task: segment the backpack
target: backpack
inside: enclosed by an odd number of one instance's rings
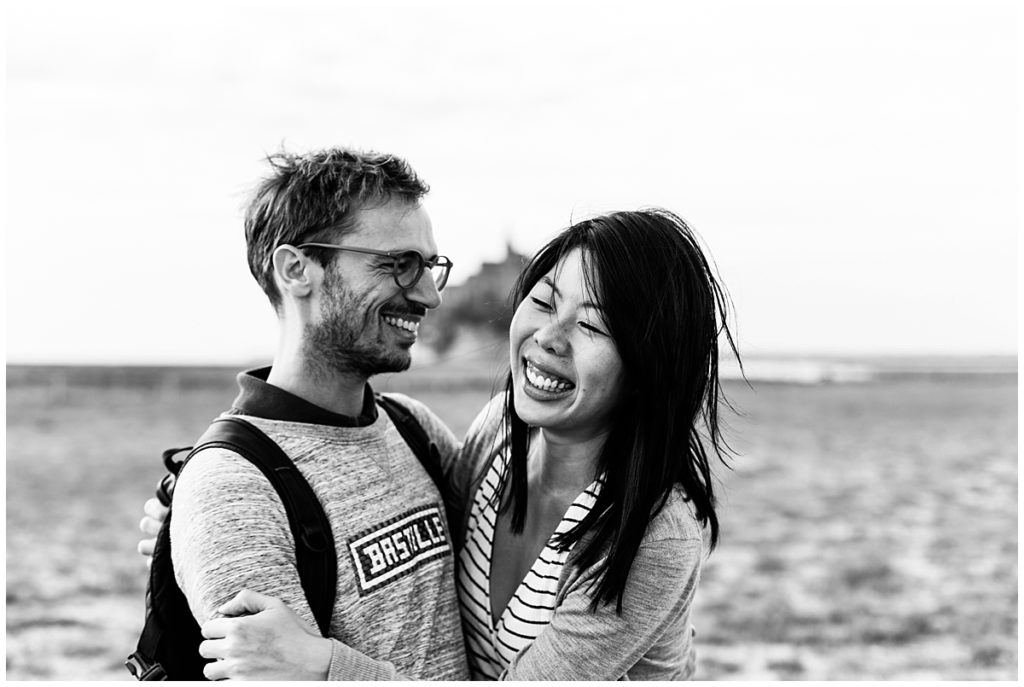
[[[282,500],[296,546],[296,562],[301,584],[322,635],[327,636],[335,599],[337,579],[337,557],[329,522],[311,487],[278,445],[255,426],[241,418],[228,415],[217,418],[193,447],[167,449],[161,456],[168,471],[157,487],[157,498],[170,509],[175,479],[190,458],[205,448],[226,448],[244,457],[262,471]],[[207,661],[198,654],[198,645],[203,640],[198,623],[192,615],[186,598],[176,582],[171,557],[169,529],[173,513],[171,508],[156,538],[146,595],[146,619],[136,650],[125,662],[126,669],[138,680],[205,680],[203,668]],[[376,401],[387,413],[444,497],[450,537],[454,544],[453,529],[458,529],[462,515],[445,488],[438,449],[412,414],[394,399],[377,394]],[[187,451],[185,460],[175,460],[175,456]]]

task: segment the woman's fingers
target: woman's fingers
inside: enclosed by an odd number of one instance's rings
[[[222,639],[208,639],[201,642],[199,646],[199,653],[203,658],[210,659],[221,659],[226,657],[226,642]]]
[[[154,538],[149,538],[138,541],[138,552],[144,556],[151,557],[154,551],[156,539]]]
[[[217,618],[208,621],[201,626],[201,633],[203,637],[209,640],[215,640],[227,637],[228,632],[231,628],[233,623],[238,621],[238,619],[230,618]]]
[[[209,680],[221,680],[230,678],[230,670],[232,666],[232,662],[228,660],[218,660],[206,664],[203,669],[204,676]]]
[[[283,605],[278,599],[249,590],[242,590],[231,600],[218,608],[218,612],[226,616],[238,616],[254,614]]]
[[[161,503],[158,499],[154,497],[147,500],[144,505],[144,514],[160,523],[165,519],[169,509]]]
[[[139,529],[147,538],[140,540],[137,546],[138,553],[147,557],[147,566],[151,565],[151,559],[154,551],[156,539],[163,522],[166,518],[169,509],[164,506],[155,497],[145,501],[144,510],[145,516],[140,520]]]
[[[142,533],[149,536],[154,537],[158,534],[162,523],[158,520],[156,520],[148,516],[144,516],[140,521],[139,528]]]

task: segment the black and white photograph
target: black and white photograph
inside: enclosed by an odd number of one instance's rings
[[[162,4],[107,0],[13,0],[5,3],[6,505],[6,679],[14,681],[250,680],[549,681],[1013,681],[1018,680],[1018,353],[1022,10],[1013,0],[705,0],[610,2],[223,0]]]

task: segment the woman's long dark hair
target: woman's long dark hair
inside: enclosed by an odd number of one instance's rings
[[[544,246],[526,267],[513,288],[514,307],[518,307],[539,280],[573,249],[581,249],[587,288],[596,295],[623,364],[625,383],[612,428],[598,458],[598,474],[605,472],[607,479],[589,515],[555,542],[564,549],[587,537],[574,563],[587,568],[607,555],[597,580],[591,609],[614,600],[619,613],[628,574],[650,521],[662,509],[675,485],[681,485],[703,526],[709,529],[712,549],[718,543],[718,529],[709,452],[723,460],[728,447],[719,430],[718,409],[722,394],[718,378],[719,338],[722,333],[739,361],[739,356],[727,322],[729,302],[693,232],[679,216],[662,209],[618,212],[576,223]],[[505,426],[510,447],[510,469],[500,489],[504,511],[512,507],[512,532],[522,533],[527,510],[527,462],[529,429],[515,411],[511,373],[506,384]]]

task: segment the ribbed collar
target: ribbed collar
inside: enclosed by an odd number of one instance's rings
[[[271,370],[270,366],[241,372],[236,376],[240,392],[234,401],[231,412],[273,420],[343,427],[358,427],[367,426],[374,423],[377,417],[377,409],[372,390],[368,382],[365,389],[363,407],[360,415],[356,417],[344,415],[330,411],[307,401],[266,381]]]

